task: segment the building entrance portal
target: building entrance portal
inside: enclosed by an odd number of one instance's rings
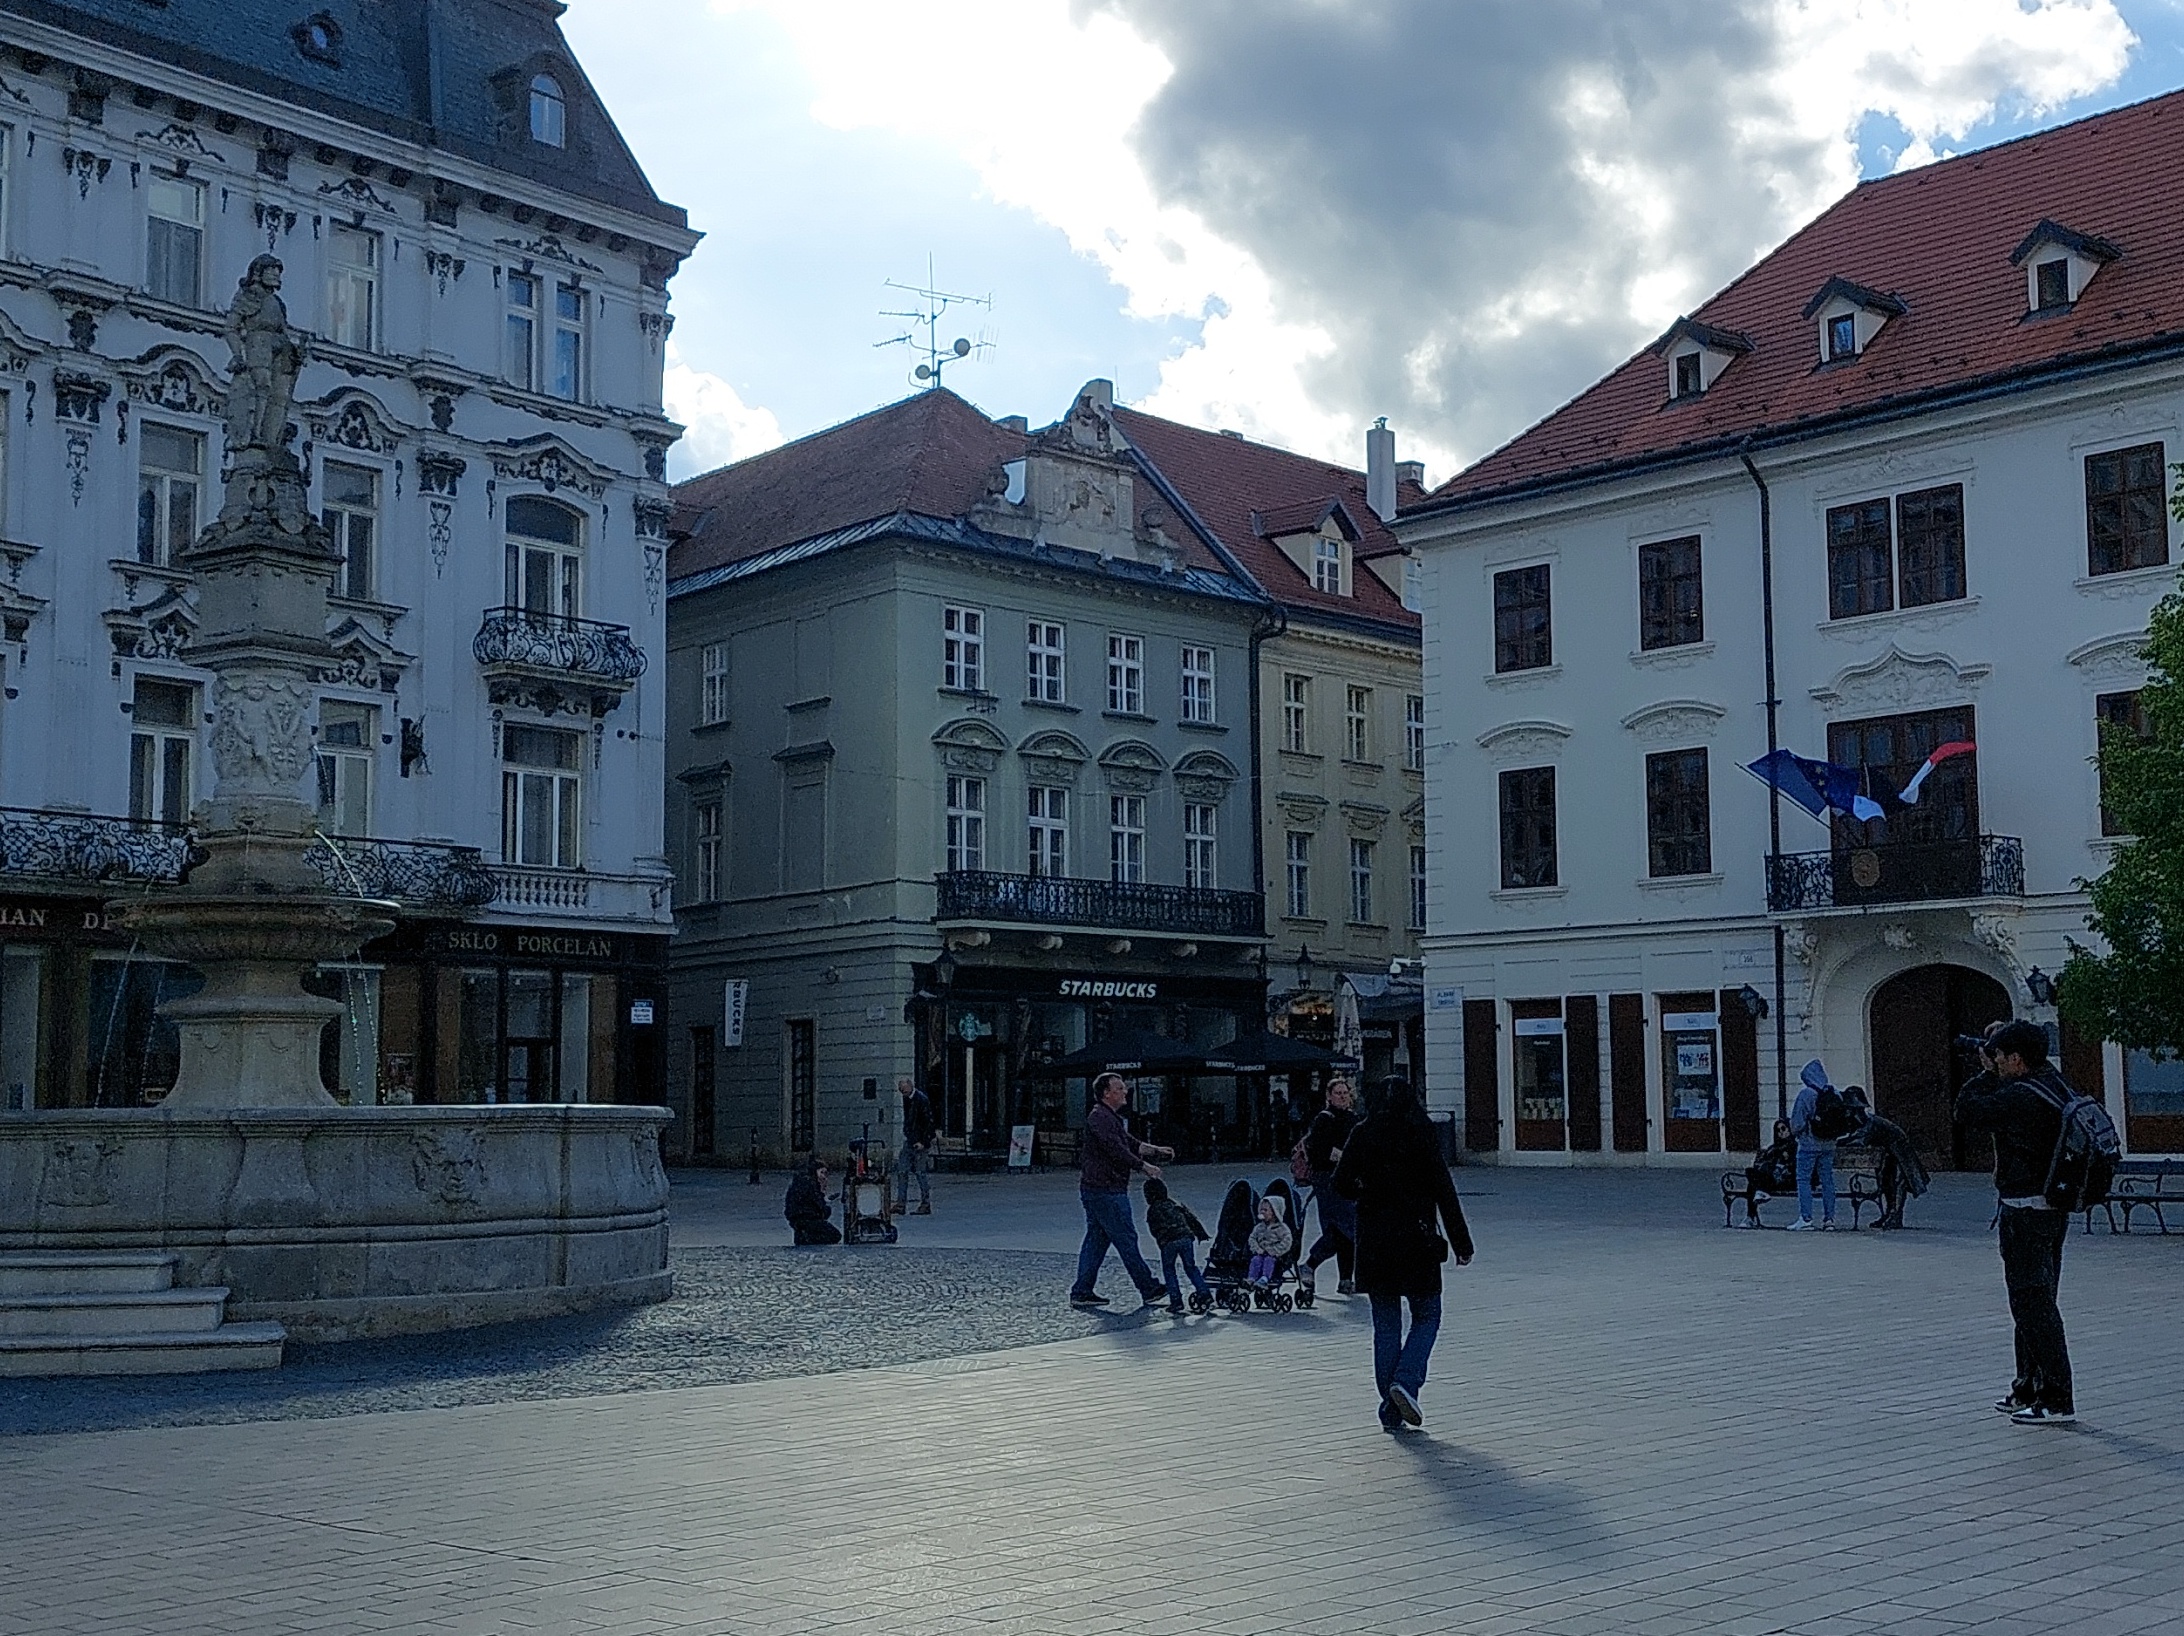
[[[1975,1054],[1952,1043],[1957,1036],[1979,1034],[1989,1023],[2012,1016],[2010,997],[2002,985],[1986,975],[1962,966],[1935,964],[1901,972],[1876,988],[1869,1005],[1873,1105],[1878,1113],[1903,1127],[1930,1168],[1963,1169],[1968,1161],[1966,1145],[1953,1117],[1957,1089],[1980,1069]]]

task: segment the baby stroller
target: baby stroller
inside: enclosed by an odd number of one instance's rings
[[[1280,1312],[1313,1305],[1313,1290],[1297,1273],[1302,1246],[1298,1198],[1290,1180],[1276,1177],[1261,1196],[1245,1179],[1236,1180],[1227,1191],[1219,1214],[1213,1246],[1205,1271],[1215,1301],[1235,1313],[1247,1313],[1254,1307]],[[1292,1244],[1277,1262],[1273,1279],[1256,1288],[1246,1279],[1251,1255],[1248,1245],[1262,1197],[1273,1198],[1284,1222],[1291,1230]],[[1193,1300],[1200,1311],[1209,1303]]]
[[[842,1187],[844,1243],[897,1243],[898,1232],[892,1220],[890,1189],[887,1176],[870,1154],[869,1130],[864,1137],[849,1142],[849,1163]]]

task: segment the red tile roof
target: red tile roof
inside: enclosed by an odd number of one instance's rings
[[[1337,612],[1417,629],[1418,619],[1364,562],[1367,557],[1399,551],[1398,541],[1367,505],[1364,473],[1223,433],[1209,432],[1118,406],[1114,423],[1269,595],[1293,610]],[[1360,531],[1351,598],[1318,592],[1305,573],[1262,531],[1262,526],[1311,530],[1338,498]],[[1405,484],[1398,500],[1413,503],[1423,491]]]
[[[1988,383],[2184,340],[2184,166],[2184,91],[1861,185],[1695,312],[1700,323],[1748,336],[1754,344],[1698,399],[1670,403],[1664,358],[1649,349],[1432,493],[1426,505],[1733,446],[1745,436],[1771,437]],[[2072,310],[2028,319],[2025,275],[2011,255],[2044,218],[2120,247],[2122,257],[2102,267]],[[1802,315],[1807,302],[1833,277],[1893,295],[1907,305],[1854,361],[1820,367],[1816,324]]]
[[[670,549],[669,576],[678,578],[901,511],[948,519],[963,517],[985,494],[995,469],[1023,453],[1027,437],[994,422],[953,392],[934,388],[759,455],[676,485],[676,541]]]

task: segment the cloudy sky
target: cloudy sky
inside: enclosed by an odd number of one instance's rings
[[[1053,420],[1092,375],[1148,410],[1361,464],[1363,428],[1383,414],[1435,482],[1524,427],[1654,336],[1858,180],[2184,85],[2184,4],[2159,0],[572,0],[563,27],[662,194],[686,207],[707,239],[676,281],[669,406],[690,428],[674,467],[683,476],[845,419],[913,389],[888,280],[992,298],[948,315],[945,334],[989,343],[947,378],[987,412]]]

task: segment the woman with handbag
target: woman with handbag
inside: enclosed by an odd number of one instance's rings
[[[1332,1180],[1335,1192],[1357,1201],[1356,1282],[1370,1300],[1374,1329],[1374,1357],[1381,1426],[1391,1432],[1423,1423],[1418,1399],[1441,1322],[1441,1263],[1453,1254],[1457,1266],[1469,1265],[1475,1251],[1448,1168],[1442,1159],[1439,1136],[1407,1079],[1391,1077],[1383,1082],[1377,1106],[1350,1136]],[[1402,1313],[1407,1301],[1410,1321],[1406,1336]]]

